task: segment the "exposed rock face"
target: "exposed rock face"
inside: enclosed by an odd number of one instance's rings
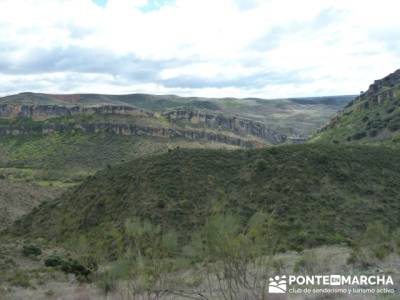
[[[57,117],[70,116],[84,113],[111,114],[121,114],[132,115],[153,116],[153,113],[132,107],[126,106],[107,105],[99,106],[71,106],[71,107],[52,105],[14,105],[4,104],[0,106],[0,118],[12,118],[21,117],[30,118],[37,120],[47,119]]]
[[[383,79],[377,80],[372,84],[371,84],[367,93],[375,93],[381,91],[382,88],[387,87],[394,87],[400,83],[400,69],[399,69],[385,77]]]
[[[374,106],[382,103],[387,100],[391,101],[400,98],[400,69],[382,79],[374,81],[374,83],[370,85],[369,89],[364,93],[363,93],[353,101],[348,104],[347,107],[355,106],[359,110],[367,109]]]
[[[169,138],[180,138],[190,140],[200,140],[209,141],[244,147],[250,148],[257,147],[258,143],[256,141],[248,140],[222,134],[218,134],[211,132],[196,130],[181,130],[169,128],[158,128],[135,125],[136,124],[120,124],[98,123],[82,123],[80,124],[46,124],[35,128],[29,127],[14,127],[0,128],[0,135],[18,135],[41,134],[49,134],[55,132],[66,132],[74,130],[77,130],[88,133],[102,133],[100,132],[112,133],[120,135],[137,136],[147,136]]]
[[[38,123],[34,126],[14,125],[0,128],[0,135],[41,134],[46,134],[58,131],[62,132],[70,130],[81,130],[88,133],[109,132],[122,135],[143,136],[153,136],[171,138],[180,138],[192,140],[199,140],[212,141],[245,147],[251,147],[264,144],[279,144],[286,141],[286,136],[268,128],[262,123],[237,117],[231,117],[220,114],[183,109],[162,113],[172,126],[159,126],[136,124],[95,122],[74,124],[54,123]],[[109,105],[91,106],[29,105],[1,104],[0,109],[0,118],[12,119],[19,118],[28,118],[39,121],[53,118],[86,114],[115,114],[137,116],[151,119],[156,117],[154,113],[130,106]],[[215,129],[213,133],[210,129]]]
[[[329,124],[320,130],[313,140],[339,143],[344,142],[388,143],[393,144],[400,143],[400,69],[382,79],[374,81],[366,92],[362,92],[358,97],[351,102],[331,120]]]
[[[175,122],[184,121],[194,125],[198,125],[204,127],[223,130],[227,130],[242,135],[248,135],[260,138],[272,144],[279,144],[285,142],[287,138],[286,136],[266,127],[263,123],[237,117],[230,117],[220,114],[214,114],[206,112],[181,109],[183,110],[176,110],[164,113],[163,115],[170,121]]]

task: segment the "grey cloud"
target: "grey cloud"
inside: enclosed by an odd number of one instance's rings
[[[160,69],[171,67],[176,67],[182,64],[183,62],[163,60],[157,61],[139,59],[133,55],[129,55],[119,56],[105,50],[76,47],[58,48],[48,49],[50,50],[36,48],[31,50],[25,57],[13,62],[6,53],[9,49],[4,49],[0,46],[0,63],[0,72],[4,74],[13,74],[17,75],[36,74],[56,72],[71,72],[94,73],[126,76],[132,80],[141,82],[155,79]]]
[[[16,61],[12,61],[7,53],[13,50],[12,48],[3,47],[0,44],[0,54],[3,53],[6,55],[0,55],[0,73],[12,75],[40,74],[58,72],[90,73],[111,75],[114,79],[109,82],[104,82],[116,85],[128,85],[138,83],[157,83],[169,88],[199,88],[214,87],[221,88],[226,87],[255,88],[262,87],[268,84],[279,84],[291,82],[301,82],[301,77],[295,72],[288,74],[284,74],[269,72],[260,73],[249,76],[239,76],[233,79],[216,78],[206,79],[195,76],[182,76],[166,80],[158,79],[161,70],[169,68],[175,68],[193,63],[193,61],[171,60],[143,60],[131,55],[118,56],[106,50],[75,47],[44,49],[35,48],[30,50],[28,54],[23,58]],[[65,78],[56,84],[66,90],[70,90],[75,86],[79,86],[80,82],[75,77]],[[248,65],[257,65],[257,61],[247,62]]]
[[[166,80],[160,81],[160,83],[167,87],[175,88],[179,87],[198,88],[204,88],[211,87],[215,88],[236,87],[248,89],[253,88],[261,88],[267,85],[276,85],[292,83],[302,83],[309,82],[300,76],[301,72],[294,72],[287,73],[269,72],[260,73],[249,76],[243,76],[232,79],[220,79],[216,78],[209,79],[193,77],[183,76]]]

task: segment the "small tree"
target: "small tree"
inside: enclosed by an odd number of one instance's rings
[[[176,270],[176,262],[175,258],[178,248],[178,240],[176,232],[172,231],[163,232],[160,226],[151,224],[149,221],[142,221],[136,217],[125,222],[125,231],[128,243],[126,257],[129,264],[129,279],[130,289],[132,296],[145,294],[148,299],[159,299],[170,292],[174,286],[173,276],[169,276]]]
[[[238,216],[231,214],[220,214],[210,217],[202,229],[200,234],[202,243],[196,241],[197,255],[202,258],[207,274],[210,294],[213,290],[214,282],[217,282],[219,296],[225,299],[236,299],[245,293],[257,299],[261,299],[265,297],[265,293],[267,274],[270,266],[268,238],[268,215],[258,212],[248,221],[247,226],[243,224]]]
[[[349,263],[351,263],[361,267],[367,267],[377,263],[376,259],[381,260],[389,254],[391,250],[389,229],[380,222],[375,222],[368,225],[365,231],[360,238],[355,242],[353,246],[353,250],[349,258]]]

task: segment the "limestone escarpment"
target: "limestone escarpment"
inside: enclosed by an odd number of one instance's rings
[[[69,132],[76,130],[88,133],[111,133],[119,135],[134,136],[143,136],[179,139],[193,140],[208,141],[249,148],[253,148],[260,144],[256,141],[229,135],[201,130],[178,129],[157,127],[142,126],[135,124],[101,123],[81,123],[77,124],[42,124],[34,127],[30,126],[16,126],[0,127],[0,135],[20,135],[43,134],[49,134],[57,132]]]
[[[221,130],[226,130],[231,131],[237,134],[253,136],[264,140],[272,144],[279,144],[285,142],[287,138],[286,136],[266,127],[263,123],[247,119],[241,118],[237,116],[232,117],[220,114],[216,114],[208,112],[199,111],[183,109],[181,109],[162,113],[169,121],[174,122],[184,121],[192,125]]]
[[[18,105],[2,104],[0,107],[0,118],[15,118],[20,117],[27,118],[31,118],[35,120],[40,120],[58,117],[71,116],[81,114],[113,114],[136,115],[147,117],[152,117],[154,113],[129,106],[108,105],[96,106],[69,106],[47,105]]]
[[[356,110],[361,110],[370,108],[374,106],[382,104],[385,101],[395,101],[400,98],[400,69],[380,80],[375,80],[373,84],[371,84],[366,92],[362,92],[360,96],[355,99],[346,106],[346,108],[353,108]]]
[[[314,140],[325,141],[346,142],[380,143],[385,142],[395,146],[400,140],[400,69],[382,79],[374,81],[369,87],[367,91],[362,93],[351,102],[330,121],[329,124],[322,128],[314,138]]]

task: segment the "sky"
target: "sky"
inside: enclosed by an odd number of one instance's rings
[[[143,93],[209,97],[249,97],[276,98],[354,94],[367,89],[372,82],[400,68],[400,2],[395,0],[209,0],[0,0],[0,96],[28,91],[50,93],[99,93],[114,94]]]

